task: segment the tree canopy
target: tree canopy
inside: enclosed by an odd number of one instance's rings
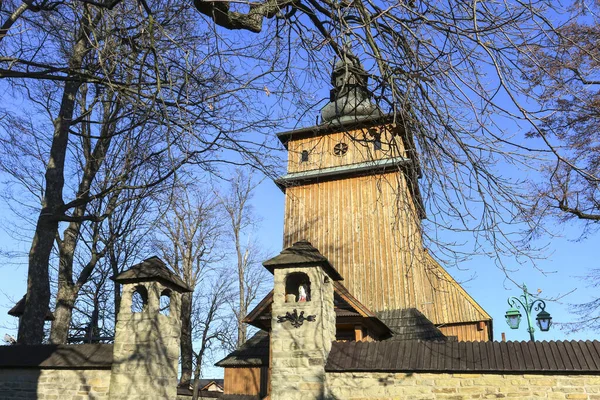
[[[355,0],[351,1],[309,0],[221,1],[122,0],[20,1],[4,1],[0,13],[0,78],[46,120],[5,107],[2,134],[5,171],[18,171],[13,178],[39,197],[29,260],[28,292],[20,337],[27,344],[41,341],[43,320],[50,297],[48,267],[54,246],[79,228],[72,226],[59,235],[59,226],[108,219],[105,209],[91,204],[126,190],[144,190],[174,180],[185,165],[196,165],[217,175],[219,163],[249,164],[274,177],[277,171],[274,138],[262,135],[284,124],[311,123],[318,114],[334,57],[353,57],[363,64],[370,79],[369,90],[379,107],[415,138],[414,171],[418,171],[428,219],[423,234],[439,255],[456,259],[476,252],[511,257],[529,256],[531,235],[540,232],[540,217],[548,214],[598,220],[596,142],[594,132],[596,109],[596,4],[576,1],[564,8],[552,0],[512,1]],[[475,238],[470,249],[441,240],[443,231],[465,232]],[[128,166],[109,183],[97,185],[106,161]],[[543,169],[548,172],[544,180],[526,180],[529,172]],[[17,145],[17,137],[22,133],[35,147]],[[23,152],[33,160],[30,170],[22,169]],[[63,278],[73,279],[68,264]],[[528,138],[518,130],[531,131]],[[499,167],[515,169],[508,174]]]

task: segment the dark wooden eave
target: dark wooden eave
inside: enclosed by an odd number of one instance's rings
[[[280,254],[264,262],[263,261],[263,266],[272,273],[273,273],[275,269],[297,266],[304,266],[317,265],[323,268],[325,272],[333,281],[343,280],[343,278],[326,257],[321,254],[310,242],[303,240],[295,243],[291,246],[281,251]]]
[[[394,122],[396,117],[392,114],[388,114],[383,116],[369,117],[357,119],[342,122],[336,119],[336,120],[313,126],[290,130],[278,133],[277,136],[286,149],[289,141],[318,136],[325,134],[336,133],[344,131],[353,130],[372,127],[378,125],[388,124]]]
[[[129,269],[111,277],[111,279],[117,283],[131,283],[144,282],[156,280],[182,292],[191,292],[194,290],[178,276],[170,270],[164,262],[160,258],[153,256],[135,265]]]
[[[8,315],[10,315],[16,317],[20,317],[23,315],[25,308],[26,295],[25,295],[8,311]],[[51,312],[49,308],[46,313],[45,320],[46,321],[52,321],[54,320],[54,316],[52,312]]]
[[[380,339],[385,339],[392,336],[392,330],[374,313],[356,299],[340,282],[334,281],[334,304],[336,316],[336,323],[340,324],[347,323],[360,323],[372,331]],[[273,300],[273,290],[246,316],[244,322],[267,331],[270,330],[271,322],[271,307]]]
[[[407,372],[520,373],[600,374],[600,341],[500,342],[414,341],[383,341],[381,342],[334,342],[325,367],[326,372]]]
[[[425,315],[415,308],[406,308],[404,309],[389,310],[377,312],[377,316],[388,325],[394,334],[390,340],[448,340],[448,337],[443,334]]]
[[[320,182],[357,176],[372,175],[396,171],[403,166],[409,165],[411,161],[405,157],[399,156],[398,157],[378,160],[367,161],[359,163],[341,166],[336,166],[287,174],[275,180],[275,184],[285,193],[286,188],[292,186],[298,186],[308,184],[315,182]]]
[[[0,346],[0,369],[5,368],[74,369],[110,369],[113,362],[113,344],[82,344],[80,345],[22,345]]]
[[[237,349],[215,364],[216,366],[223,367],[254,367],[269,366],[269,355],[270,341],[269,334],[266,332],[261,330],[249,339],[238,349]]]

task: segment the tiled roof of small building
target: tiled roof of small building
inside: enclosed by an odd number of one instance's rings
[[[23,315],[25,308],[26,295],[24,295],[21,300],[18,301],[8,312],[8,314],[15,317],[19,317]],[[54,316],[52,312],[51,312],[49,308],[46,313],[45,320],[46,321],[52,321],[54,320]]]
[[[277,268],[284,267],[308,265],[320,265],[333,281],[343,280],[343,278],[335,268],[331,264],[326,257],[321,254],[310,242],[304,240],[294,243],[292,246],[282,250],[280,254],[264,262],[263,265],[271,272]]]
[[[224,383],[224,379],[200,379],[199,381],[200,393],[200,398],[222,398],[223,394],[222,390]],[[177,396],[184,396],[189,397],[193,396],[193,388],[194,380],[189,384],[180,384],[177,388]],[[212,383],[214,383],[220,387],[222,391],[213,391],[204,389]]]
[[[216,363],[215,365],[221,367],[232,367],[255,366],[267,366],[269,363],[269,336],[267,332],[263,331],[259,331],[249,339],[238,349],[231,353],[225,358]]]
[[[415,308],[389,310],[375,313],[393,332],[393,337],[387,340],[447,340],[447,337],[423,314]]]
[[[466,372],[537,373],[552,372],[584,374],[589,373],[596,374],[600,372],[600,341],[489,342],[389,341],[379,342],[334,342],[325,369],[329,372],[374,372],[378,371],[395,372]]]
[[[67,369],[81,368],[92,369],[110,369],[113,361],[113,344],[81,344],[79,345],[24,345],[0,346],[0,368],[45,368],[58,369],[62,368]]]
[[[153,256],[139,263],[115,276],[111,277],[112,280],[118,283],[129,283],[142,282],[152,280],[156,280],[175,286],[184,292],[191,292],[194,290],[188,285],[178,276],[170,270],[167,266],[160,258]]]
[[[337,318],[351,317],[362,318],[364,323],[368,325],[379,338],[386,338],[391,337],[392,332],[388,326],[374,313],[362,304],[338,281],[333,281],[334,291],[334,310]],[[271,318],[271,307],[273,300],[273,290],[247,315],[244,321],[265,330],[269,330]]]

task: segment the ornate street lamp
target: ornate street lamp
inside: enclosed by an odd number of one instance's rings
[[[520,322],[522,316],[518,309],[514,308],[511,307],[506,313],[506,315],[505,315],[507,323],[511,329],[518,329]]]
[[[552,318],[549,313],[544,310],[543,310],[538,313],[536,318],[538,327],[539,327],[541,331],[546,332],[550,329],[551,323]]]
[[[534,341],[534,329],[533,324],[532,311],[539,311],[536,317],[537,324],[541,331],[546,332],[550,329],[552,317],[545,309],[546,305],[544,301],[539,299],[533,299],[527,291],[527,287],[523,283],[523,295],[518,297],[512,296],[508,299],[508,303],[511,308],[506,312],[505,316],[507,323],[511,329],[518,329],[522,315],[519,309],[522,307],[527,318],[528,328],[527,330],[530,334],[531,341]]]

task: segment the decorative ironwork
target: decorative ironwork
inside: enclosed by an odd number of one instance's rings
[[[295,308],[292,313],[288,312],[283,316],[277,316],[277,322],[282,323],[286,321],[290,321],[292,326],[295,328],[299,328],[303,323],[305,321],[314,322],[316,319],[316,315],[310,315],[306,317],[304,315],[304,311],[301,311],[299,315]]]
[[[522,307],[526,315],[528,327],[527,331],[529,332],[531,341],[534,341],[534,334],[535,330],[533,326],[533,320],[532,311],[539,311],[536,318],[540,330],[544,332],[548,331],[550,327],[552,318],[549,313],[545,311],[546,304],[543,300],[535,298],[528,292],[525,283],[522,287],[523,293],[520,297],[512,296],[508,298],[508,303],[511,308],[507,311],[505,316],[508,324],[511,329],[518,329],[522,315],[519,310]]]
[[[342,156],[346,154],[348,150],[348,146],[346,143],[340,142],[334,146],[333,151],[334,155],[338,156]]]

